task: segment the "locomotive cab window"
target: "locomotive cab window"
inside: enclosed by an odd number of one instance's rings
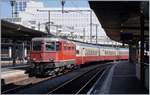
[[[55,42],[46,42],[46,46],[45,44],[46,51],[55,51]]]
[[[41,41],[33,41],[32,46],[33,44],[33,51],[41,51]]]

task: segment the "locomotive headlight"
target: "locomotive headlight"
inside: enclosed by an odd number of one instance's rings
[[[33,61],[36,61],[36,58],[33,58]]]
[[[48,59],[52,62],[55,60],[52,58]]]

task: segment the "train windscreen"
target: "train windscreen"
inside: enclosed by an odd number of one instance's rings
[[[41,51],[41,41],[33,41],[32,46],[33,44],[33,51]]]
[[[55,51],[56,50],[55,45],[56,47],[55,42],[46,42],[45,49],[46,47],[46,51]]]

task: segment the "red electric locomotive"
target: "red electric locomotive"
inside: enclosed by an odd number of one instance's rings
[[[30,57],[31,58],[31,62],[35,70],[36,74],[50,73],[52,71],[57,71],[61,69],[59,68],[63,69],[67,67],[68,68],[73,67],[76,63],[76,59],[75,61],[76,55],[76,47],[74,43],[70,41],[65,40],[57,38],[33,38],[32,41],[32,47]]]

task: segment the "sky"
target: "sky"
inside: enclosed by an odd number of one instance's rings
[[[4,18],[11,17],[11,11],[10,0],[1,0],[0,6],[1,8],[0,7],[1,11],[1,18]],[[77,7],[75,8],[82,7],[89,7],[88,1],[86,0],[65,0],[65,7]],[[37,0],[35,1],[39,1],[43,2],[45,7],[61,7],[61,0]]]

